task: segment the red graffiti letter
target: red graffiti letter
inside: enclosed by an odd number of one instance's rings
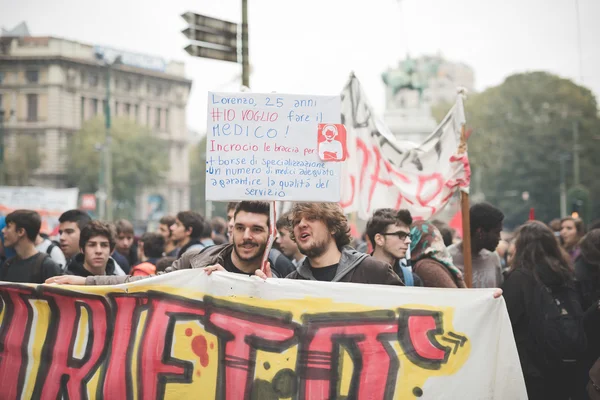
[[[247,312],[218,307],[207,313],[206,330],[219,336],[220,351],[225,351],[220,356],[220,364],[224,366],[224,380],[222,375],[223,369],[219,370],[221,388],[224,392],[223,399],[228,400],[243,400],[248,398],[251,390],[256,358],[256,349],[276,352],[280,352],[291,345],[295,333],[294,326],[287,321],[291,319],[291,315],[281,318],[265,317],[263,313],[258,313],[254,307]]]
[[[61,397],[73,399],[86,397],[86,385],[103,361],[107,351],[106,343],[107,335],[110,326],[107,316],[109,312],[106,300],[99,296],[76,294],[66,295],[53,291],[45,290],[52,313],[51,317],[54,330],[50,327],[47,341],[44,349],[43,360],[51,360],[50,365],[42,365],[38,374],[38,382],[44,381],[42,390],[40,392],[41,385],[37,383],[34,393],[34,398],[55,399]],[[82,308],[87,309],[89,330],[78,335],[87,335],[85,352],[82,359],[74,358],[75,345],[78,334]]]
[[[433,311],[423,310],[400,309],[399,324],[399,329],[398,334],[401,345],[408,359],[415,364],[423,368],[435,370],[440,369],[442,364],[446,363],[451,352],[451,348],[443,345],[435,339],[435,334],[443,334],[442,313]]]
[[[134,338],[137,327],[137,320],[135,317],[135,312],[142,299],[135,295],[116,294],[111,296],[115,312],[114,325],[114,334],[112,340],[109,359],[103,386],[103,397],[109,399],[128,399],[133,397],[132,384],[131,367],[130,363],[133,350],[132,338]]]
[[[30,306],[23,296],[27,295],[31,295],[34,290],[26,288],[16,288],[5,286],[0,288],[0,297],[4,304],[4,315],[0,331],[0,390],[2,397],[8,399],[21,398],[21,393],[24,382],[27,365],[27,347],[30,334],[31,320]],[[2,310],[0,302],[0,311]]]
[[[181,298],[169,298],[165,295],[161,295],[161,298],[152,298],[149,302],[150,306],[147,318],[148,322],[143,337],[138,362],[140,374],[139,385],[140,393],[139,397],[146,399],[164,398],[165,387],[169,379],[178,375],[183,377],[177,381],[185,383],[192,380],[192,364],[188,362],[178,362],[171,357],[171,347],[173,340],[173,332],[176,319],[184,317],[189,320],[198,319],[205,314],[202,302]]]
[[[337,386],[338,377],[336,368],[339,342],[344,341],[351,341],[358,347],[358,352],[350,350],[354,365],[355,371],[358,370],[358,382],[352,382],[350,387],[357,387],[357,393],[352,393],[350,397],[360,399],[372,398],[383,399],[389,399],[393,397],[397,372],[399,363],[397,358],[392,352],[388,352],[383,342],[395,337],[398,329],[393,313],[386,312],[382,318],[382,313],[357,313],[352,315],[352,321],[348,320],[347,313],[340,322],[335,322],[336,316],[329,314],[325,319],[321,316],[307,323],[308,333],[307,338],[311,341],[300,344],[299,355],[300,353],[299,366],[301,381],[300,386],[301,390],[300,398],[315,399],[335,398],[338,394],[334,392]]]

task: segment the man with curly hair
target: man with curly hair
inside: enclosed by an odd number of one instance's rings
[[[358,252],[349,246],[351,239],[349,234],[350,230],[348,221],[341,208],[337,203],[297,203],[292,207],[290,219],[292,228],[291,237],[297,244],[300,252],[307,257],[297,270],[286,277],[290,279],[377,284],[383,284],[403,286],[403,282],[387,263],[381,262],[366,254]],[[257,275],[265,277],[261,273],[257,270]]]

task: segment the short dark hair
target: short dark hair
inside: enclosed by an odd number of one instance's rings
[[[192,230],[190,237],[193,238],[200,238],[202,234],[204,227],[204,218],[200,213],[192,211],[183,211],[178,213],[176,217],[184,226],[186,230],[191,228]]]
[[[35,242],[36,239],[41,227],[41,218],[39,214],[35,211],[31,210],[26,210],[22,209],[20,210],[16,210],[10,213],[6,217],[5,222],[7,226],[11,223],[15,224],[16,229],[24,229],[27,237],[31,242]]]
[[[69,222],[73,222],[77,224],[80,231],[93,219],[87,213],[81,210],[77,209],[73,209],[65,212],[59,217],[59,223]]]
[[[231,211],[236,209],[239,203],[240,202],[229,202],[227,205],[227,214]]]
[[[440,232],[445,245],[447,247],[453,244],[453,235],[452,230],[449,225],[442,221],[438,220],[434,220],[430,222],[440,231]]]
[[[289,211],[280,216],[277,220],[276,223],[276,229],[278,230],[285,229],[289,231],[292,231],[291,220],[291,212]]]
[[[165,240],[163,236],[158,233],[148,232],[144,233],[140,239],[140,242],[143,243],[143,251],[145,256],[151,258],[157,258],[161,257],[164,251],[165,245]]]
[[[172,265],[175,260],[176,262],[176,257],[161,257],[156,263],[156,271],[159,272],[165,271],[166,268]]]
[[[129,234],[133,235],[134,233],[134,229],[133,224],[129,221],[125,219],[120,219],[115,222],[115,226],[117,235],[125,234]]]
[[[166,215],[162,217],[161,217],[159,221],[159,224],[166,225],[169,227],[173,225],[174,224],[176,220],[175,217],[174,217],[170,215]]]
[[[383,233],[389,225],[395,225],[397,224],[404,225],[409,228],[412,224],[413,220],[409,211],[404,209],[400,211],[389,208],[380,208],[382,209],[377,209],[367,223],[366,229],[366,233],[372,245],[375,246],[375,235]]]
[[[203,238],[211,238],[212,236],[212,227],[209,221],[204,221],[202,233],[200,237]]]
[[[224,234],[227,230],[227,223],[224,218],[217,216],[212,218],[210,223],[213,231],[217,234]]]
[[[103,236],[107,238],[109,242],[111,252],[114,250],[116,242],[115,238],[116,236],[115,229],[113,225],[106,222],[95,220],[93,220],[86,224],[81,231],[79,245],[80,249],[84,249],[88,241],[93,237],[99,236]]]
[[[270,223],[270,206],[268,202],[260,201],[240,201],[236,206],[234,215],[234,219],[240,211],[251,213],[266,215],[267,217],[267,225],[271,224]]]
[[[595,230],[596,229],[600,229],[600,219],[592,222],[589,226],[589,231]]]
[[[213,242],[217,245],[224,244],[228,242],[227,238],[223,235],[221,234],[215,234],[213,238]]]
[[[488,232],[497,227],[504,221],[504,215],[501,210],[488,203],[483,202],[472,205],[470,209],[470,229],[472,234],[476,233],[478,229]]]

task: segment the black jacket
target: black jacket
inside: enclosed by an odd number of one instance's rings
[[[379,261],[368,255],[354,250],[351,246],[347,246],[342,249],[342,253],[335,276],[332,282],[344,282],[394,285],[403,286],[405,285],[389,264]],[[290,279],[311,280],[316,280],[312,274],[308,258],[307,257],[299,268],[286,277]]]
[[[92,276],[94,275],[84,267],[84,255],[81,253],[79,253],[68,262],[67,267],[65,274],[68,275],[73,275],[85,277]],[[105,275],[117,275],[114,260],[110,257],[107,263]]]

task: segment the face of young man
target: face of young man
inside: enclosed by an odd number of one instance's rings
[[[170,240],[171,231],[169,226],[165,224],[159,224],[158,231],[157,233],[161,234],[164,238],[166,243],[168,243]]]
[[[232,209],[227,212],[228,222],[227,228],[228,230],[228,237],[230,242],[233,242],[233,235],[234,219],[235,209]]]
[[[82,251],[84,255],[84,262],[90,269],[98,271],[105,269],[110,255],[110,244],[108,239],[104,236],[94,236],[89,239]]]
[[[74,257],[80,250],[79,245],[80,235],[80,231],[78,226],[76,222],[64,222],[59,224],[60,246],[62,251],[67,259]]]
[[[291,238],[289,229],[281,228],[278,233],[277,242],[279,245],[282,253],[287,257],[291,259],[297,254],[298,250],[298,245]]]
[[[4,246],[8,248],[12,248],[19,242],[20,236],[18,232],[15,224],[11,222],[6,225],[2,230],[4,237]],[[24,229],[20,229],[21,236],[25,235]]]
[[[171,227],[171,240],[172,240],[176,243],[178,243],[182,241],[187,237],[188,237],[191,232],[191,228],[188,232],[182,222],[178,219],[176,219],[176,221]]]
[[[487,232],[483,231],[482,234],[483,242],[482,244],[484,249],[491,251],[495,251],[500,241],[501,237],[501,232],[503,228],[502,223],[500,225],[493,229]]]
[[[122,233],[117,236],[116,244],[116,248],[118,252],[124,255],[125,255],[129,254],[130,249],[133,243],[133,238],[134,240],[133,234],[129,233]]]
[[[386,255],[394,259],[401,259],[405,257],[411,242],[410,237],[410,228],[404,225],[400,225],[392,224],[387,227],[385,231],[381,234],[376,235],[376,245],[381,248]]]
[[[301,219],[293,221],[293,230],[296,242],[301,253],[305,255],[309,258],[319,257],[327,252],[331,245],[335,246],[335,241],[333,236],[324,222],[313,217],[302,217]]]
[[[268,217],[262,214],[249,213],[244,211],[239,211],[235,218],[232,237],[233,236],[234,251],[239,259],[247,262],[261,260],[263,256],[269,236],[267,223]]]

